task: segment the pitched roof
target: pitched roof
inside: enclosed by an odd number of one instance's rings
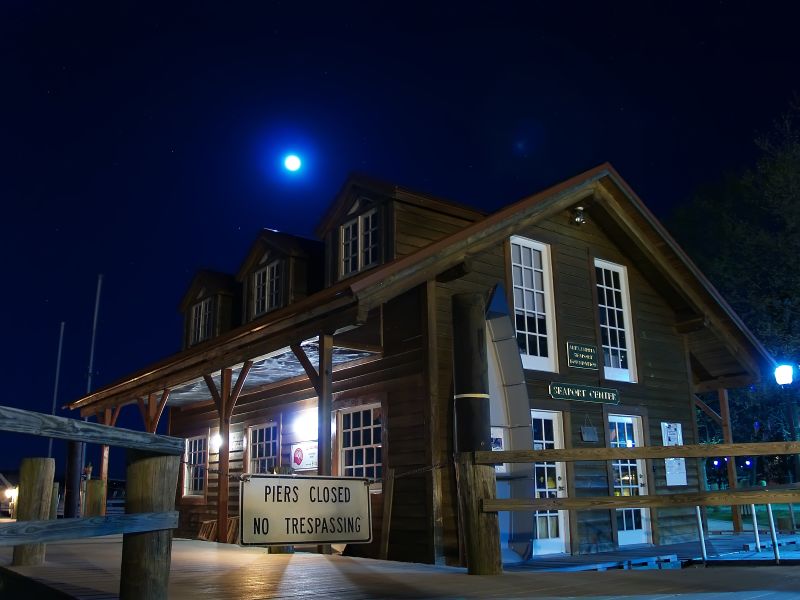
[[[230,274],[212,270],[202,269],[195,274],[190,284],[179,305],[180,312],[184,312],[195,302],[202,296],[206,296],[221,292],[234,293],[236,283],[234,277]]]
[[[189,349],[70,404],[70,408],[99,407],[162,389],[238,363],[285,345],[302,341],[325,320],[325,325],[355,323],[363,319],[370,310],[468,259],[472,255],[504,240],[522,226],[533,224],[579,204],[588,207],[590,215],[629,238],[629,248],[652,265],[651,275],[664,280],[674,300],[683,302],[702,318],[702,325],[686,334],[694,362],[705,367],[703,386],[734,387],[758,381],[761,370],[775,363],[772,357],[610,164],[605,163],[510,205],[422,249],[346,280],[216,338],[200,349]],[[722,348],[726,351],[725,360],[714,358]]]
[[[321,257],[324,249],[322,242],[265,228],[261,230],[241,264],[236,277],[236,281],[242,281],[248,272],[261,258],[265,252],[272,248],[287,256],[302,256],[310,258]]]

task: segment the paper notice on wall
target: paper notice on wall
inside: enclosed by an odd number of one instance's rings
[[[685,458],[665,458],[666,482],[667,486],[683,486],[687,485]],[[664,446],[678,446],[683,445],[682,432],[682,425],[678,423],[661,422],[662,434],[662,441]]]

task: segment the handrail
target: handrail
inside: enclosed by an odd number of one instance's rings
[[[630,448],[610,448],[606,447],[535,450],[479,451],[475,453],[475,464],[524,463],[554,461],[599,461],[668,458],[699,458],[768,455],[773,454],[800,454],[800,442],[766,442],[768,443],[730,444],[705,444],[674,446],[645,446]]]
[[[125,515],[43,521],[20,521],[0,525],[0,546],[12,546],[123,533],[123,539],[120,596],[122,600],[145,598],[156,600],[167,597],[171,547],[171,530],[178,526],[178,514],[174,508],[180,458],[184,451],[184,439],[141,432],[8,407],[0,405],[0,431],[4,431],[129,448],[127,476],[129,493],[127,498]]]
[[[185,440],[178,438],[141,432],[64,417],[43,414],[0,405],[0,431],[4,431],[113,446],[147,451],[168,455],[182,455],[185,448]]]

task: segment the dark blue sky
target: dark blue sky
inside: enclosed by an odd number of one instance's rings
[[[800,88],[800,54],[794,29],[798,15],[766,4],[694,3],[681,10],[664,3],[494,3],[395,4],[262,2],[221,9],[222,3],[198,2],[148,7],[142,2],[6,2],[0,8],[0,196],[2,203],[3,314],[7,320],[0,357],[5,404],[50,412],[60,321],[67,321],[59,404],[74,400],[84,393],[97,274],[103,274],[94,386],[107,384],[179,349],[181,326],[177,305],[196,269],[205,267],[234,272],[261,226],[309,235],[349,172],[358,171],[490,211],[606,160],[611,162],[662,219],[699,185],[753,161],[755,131],[767,129]],[[307,164],[299,176],[287,177],[280,169],[281,155],[289,149],[299,151]],[[17,437],[0,434],[0,469],[15,466]],[[126,409],[132,427],[141,426],[135,408]]]

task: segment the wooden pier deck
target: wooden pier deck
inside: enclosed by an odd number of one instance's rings
[[[375,598],[555,598],[663,600],[670,599],[783,600],[800,598],[800,567],[750,566],[746,567],[692,568],[680,570],[620,570],[570,573],[531,571],[510,571],[495,577],[468,576],[464,569],[312,554],[270,555],[262,549],[178,539],[174,543],[168,596],[177,600],[207,598],[225,600],[326,598],[348,600]],[[44,567],[15,567],[12,571],[60,591],[51,598],[73,597],[85,600],[117,599],[121,550],[120,536],[48,544],[47,563]],[[48,598],[40,591],[16,597],[7,575],[11,556],[10,547],[0,550],[0,585],[6,585],[2,598]]]

